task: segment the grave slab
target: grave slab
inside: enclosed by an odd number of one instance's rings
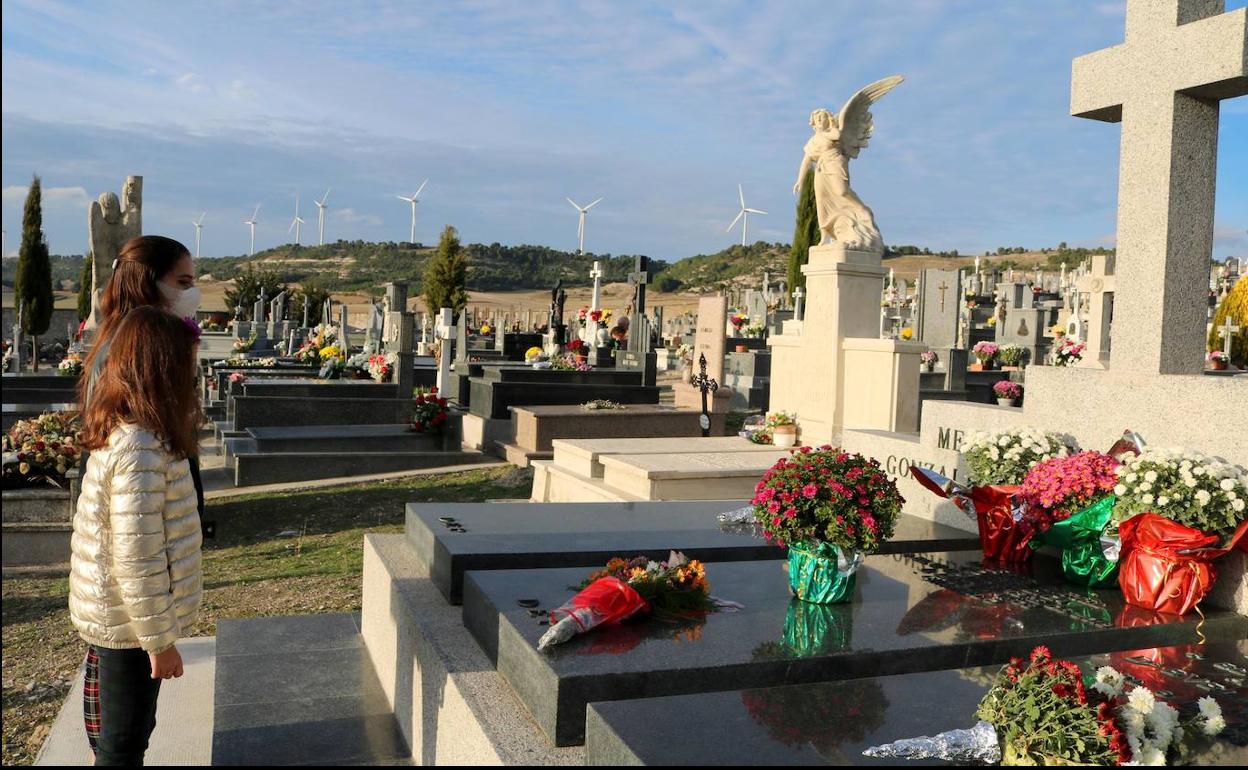
[[[696,437],[701,435],[698,412],[648,404],[623,404],[620,409],[586,411],[579,405],[511,406],[513,442],[503,446],[508,460],[523,467],[532,459],[550,459],[553,455],[552,441],[556,439],[594,438],[601,439],[631,437]]]
[[[973,726],[976,707],[991,685],[999,666],[916,673],[845,681],[591,704],[587,716],[586,761],[588,765],[897,765],[896,760],[862,756],[862,750],[874,745]],[[1221,704],[1228,727],[1213,741],[1205,740],[1188,760],[1195,765],[1242,765],[1248,762],[1248,691],[1243,672],[1248,672],[1248,642],[1219,639],[1208,644],[1127,650],[1075,658],[1086,675],[1107,664],[1170,696],[1165,698],[1187,716],[1195,711],[1198,698],[1211,694]],[[939,764],[932,760],[912,764]]]
[[[671,548],[698,555],[699,559],[722,561],[774,560],[784,552],[750,533],[722,531],[716,515],[747,505],[745,500],[672,502],[556,504],[519,503],[473,504],[407,504],[406,535],[423,562],[429,565],[431,578],[451,603],[460,604],[464,572],[472,570],[600,566],[612,557],[623,554],[665,559]],[[980,548],[977,535],[911,516],[902,516],[883,552],[910,552],[921,549],[962,550]]]
[[[586,705],[593,702],[817,682],[999,664],[1044,643],[1061,657],[1195,642],[1198,623],[1210,638],[1248,636],[1248,617],[1224,611],[1206,611],[1205,617],[1179,618],[1141,611],[1125,604],[1118,589],[1088,589],[1064,583],[1056,560],[1038,556],[1032,563],[1004,568],[982,565],[979,552],[870,555],[858,575],[854,601],[835,605],[812,605],[790,597],[782,561],[712,563],[706,568],[713,595],[744,604],[742,611],[719,613],[677,624],[642,620],[597,630],[542,653],[536,643],[548,626],[529,612],[529,599],[545,610],[560,606],[586,574],[585,568],[469,571],[464,582],[464,623],[555,745],[577,745],[584,741]],[[789,654],[776,654],[787,638],[793,645]]]
[[[646,500],[685,499],[720,499],[751,496],[760,477],[779,460],[788,457],[790,452],[773,448],[769,451],[760,452],[692,453],[613,455],[600,458],[604,468],[603,481],[605,485]]]
[[[601,461],[603,457],[618,454],[638,455],[643,454],[663,454],[683,452],[703,453],[708,452],[763,452],[776,451],[771,446],[755,444],[738,436],[729,437],[665,438],[598,439],[556,439],[552,443],[555,465],[587,477],[601,478],[605,471]]]

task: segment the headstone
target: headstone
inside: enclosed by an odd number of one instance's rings
[[[695,356],[705,356],[707,363],[707,372],[710,377],[717,380],[722,378],[725,347],[725,327],[727,320],[727,300],[721,295],[703,297],[699,300],[694,352]]]
[[[919,304],[916,337],[934,349],[953,347],[957,338],[959,311],[963,304],[963,294],[960,279],[960,271],[929,268],[921,272],[917,290]]]
[[[349,354],[351,344],[349,335],[348,306],[344,303],[339,306],[340,319],[338,339],[340,348],[344,354]]]
[[[465,362],[469,360],[468,351],[469,346],[467,328],[468,322],[467,311],[460,313],[455,325],[455,362]]]
[[[386,305],[390,309],[382,327],[388,334],[384,341],[387,350],[395,354],[394,377],[400,397],[410,396],[414,387],[414,315],[407,310],[407,295],[408,287],[406,282],[396,281],[386,285]],[[370,332],[375,328],[370,322]]]
[[[449,388],[452,359],[452,344],[457,332],[454,319],[454,311],[450,308],[442,308],[439,312],[438,322],[435,328],[435,334],[440,343],[440,351],[437,365],[436,386],[439,394],[446,394]]]
[[[1111,328],[1114,312],[1116,277],[1116,259],[1114,255],[1097,254],[1092,257],[1092,271],[1075,282],[1079,291],[1087,296],[1089,315],[1086,325],[1086,350],[1078,366],[1085,368],[1104,369],[1109,366],[1111,351]]]
[[[628,340],[628,349],[636,354],[644,355],[650,352],[650,332],[648,320],[645,314],[645,300],[646,288],[650,280],[648,257],[638,255],[635,260],[634,271],[628,275],[628,281],[634,288],[633,312],[630,321],[630,332]]]

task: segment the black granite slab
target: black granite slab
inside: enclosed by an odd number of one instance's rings
[[[681,625],[648,620],[599,629],[546,652],[537,652],[536,641],[548,627],[519,600],[534,600],[541,609],[555,608],[568,599],[586,572],[585,568],[469,571],[464,582],[464,623],[556,745],[576,745],[584,740],[585,708],[589,702],[794,684],[999,664],[1042,643],[1064,656],[1194,642],[1199,617],[1179,618],[1141,611],[1125,605],[1118,589],[1086,589],[1063,582],[1058,561],[1040,555],[1029,564],[1004,567],[981,565],[979,552],[961,552],[869,556],[858,575],[854,601],[836,605],[812,605],[790,598],[782,561],[726,562],[707,565],[712,594],[745,604],[743,611],[713,614]],[[1205,634],[1248,636],[1248,618],[1224,611],[1206,610]]]
[[[894,760],[865,757],[861,751],[870,746],[972,726],[976,707],[989,688],[999,667],[992,666],[822,683],[591,704],[587,715],[586,760],[589,765],[868,765],[895,764]],[[1219,701],[1228,725],[1219,737],[1196,744],[1189,763],[1203,765],[1248,765],[1248,644],[1241,639],[1197,645],[1132,650],[1075,658],[1086,674],[1108,664],[1162,695],[1186,717],[1194,713],[1198,699],[1209,694]],[[932,760],[912,764],[946,764]]]
[[[784,552],[753,535],[721,531],[715,516],[746,504],[742,500],[638,503],[407,504],[406,536],[430,570],[430,577],[452,604],[460,604],[464,571],[481,570],[600,566],[617,554],[665,559],[671,549],[692,553],[706,561],[734,561],[776,559]],[[902,516],[883,552],[979,549],[978,535],[910,516]]]

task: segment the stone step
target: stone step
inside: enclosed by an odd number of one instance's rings
[[[5,568],[68,564],[71,554],[70,544],[73,528],[70,522],[3,522],[0,538],[0,564]]]
[[[380,425],[317,426],[301,426],[266,428],[252,428],[247,431],[259,453],[277,453],[294,452],[317,453],[395,452],[437,451],[444,448],[442,437],[411,431],[406,424],[384,424]]]
[[[241,487],[286,482],[304,481],[322,478],[338,478],[426,468],[496,462],[495,458],[476,451],[427,451],[423,452],[358,452],[347,454],[326,454],[303,452],[260,454],[239,454],[234,456],[235,485]]]
[[[360,635],[359,614],[328,614],[218,621],[212,757],[213,765],[386,764],[410,764],[410,754]]]

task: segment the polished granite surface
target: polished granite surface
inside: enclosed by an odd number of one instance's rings
[[[464,622],[544,730],[560,746],[583,742],[586,703],[593,702],[844,679],[995,664],[1045,643],[1061,656],[1194,642],[1199,616],[1183,619],[1146,612],[1125,605],[1118,589],[1089,589],[1064,583],[1057,561],[1040,556],[1029,565],[1002,567],[983,563],[977,551],[870,556],[858,575],[854,601],[836,605],[812,605],[790,598],[783,561],[726,562],[707,565],[712,595],[744,604],[743,611],[718,613],[681,623],[642,620],[593,631],[545,653],[536,651],[537,640],[547,628],[544,612],[566,601],[587,572],[587,568],[469,571],[464,579]],[[1248,618],[1227,612],[1207,610],[1203,633],[1248,636]]]
[[[616,554],[665,558],[671,548],[697,554],[703,561],[725,561],[775,559],[784,553],[751,533],[721,531],[716,518],[718,514],[744,506],[743,500],[637,503],[570,503],[408,504],[406,535],[430,570],[431,578],[452,604],[460,603],[464,571],[478,570],[562,567],[589,567],[602,564]],[[977,535],[912,516],[901,516],[883,552],[979,549]]]
[[[972,726],[977,705],[990,686],[999,667],[992,666],[832,682],[590,704],[587,720],[586,759],[592,765],[724,764],[791,765],[895,764],[895,760],[864,757],[861,751],[870,746]],[[1228,726],[1216,740],[1201,742],[1186,763],[1227,765],[1248,764],[1248,642],[1241,640],[1197,645],[1124,651],[1076,658],[1086,674],[1108,664],[1160,694],[1186,717],[1193,715],[1198,698],[1211,694],[1221,704]],[[946,764],[934,760],[905,764]]]

